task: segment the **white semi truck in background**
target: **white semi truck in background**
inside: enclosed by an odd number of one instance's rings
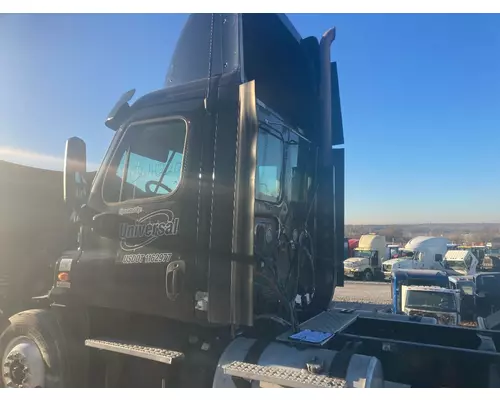
[[[443,262],[447,249],[448,239],[441,237],[419,236],[412,239],[405,245],[404,249],[412,252],[413,254],[411,258],[401,258],[385,261],[382,265],[384,276],[388,278],[392,272],[398,269],[443,269]]]
[[[401,269],[415,269],[419,270],[424,269],[443,270],[450,275],[466,275],[476,273],[478,263],[477,259],[470,250],[448,250],[448,239],[441,237],[433,237],[421,236],[412,239],[406,244],[405,249],[413,252],[413,256],[408,258],[401,258],[384,261],[382,268],[385,277],[389,278],[392,272]]]
[[[344,261],[344,275],[351,278],[369,281],[383,277],[382,270],[382,264],[384,261],[386,254],[386,241],[385,236],[378,235],[371,233],[373,234],[361,235],[358,246],[354,251],[354,256]]]

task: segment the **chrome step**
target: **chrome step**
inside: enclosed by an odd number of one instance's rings
[[[345,388],[347,385],[344,379],[330,377],[326,375],[310,373],[306,369],[302,370],[289,368],[270,366],[263,366],[237,361],[235,361],[222,367],[225,374],[230,376],[237,377],[248,380],[260,381],[274,384],[290,388]]]
[[[184,354],[181,352],[155,347],[140,345],[141,344],[131,343],[110,339],[87,339],[85,342],[85,346],[101,350],[104,350],[122,354],[150,360],[166,364],[171,364],[184,358]]]

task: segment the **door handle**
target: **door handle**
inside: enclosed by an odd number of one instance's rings
[[[181,293],[183,289],[183,284],[185,269],[185,262],[182,260],[177,260],[169,263],[166,268],[166,283],[165,281],[166,289],[166,294],[170,301],[175,301]]]

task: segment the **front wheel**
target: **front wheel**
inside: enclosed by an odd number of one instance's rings
[[[64,387],[65,380],[64,349],[64,338],[57,319],[54,314],[46,310],[28,310],[15,315],[10,318],[10,324],[0,337],[1,376],[0,387],[21,388]]]
[[[373,272],[369,269],[368,269],[364,271],[363,276],[363,280],[368,281],[373,281],[374,277],[374,276]]]

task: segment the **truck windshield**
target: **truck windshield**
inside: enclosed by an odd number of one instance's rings
[[[374,251],[366,250],[354,250],[354,257],[370,258],[372,256],[373,252]]]
[[[413,257],[413,252],[409,250],[400,249],[399,252],[399,258],[409,258]]]
[[[125,132],[123,137],[116,150],[106,173],[103,188],[103,199],[108,203],[125,201],[134,199],[147,198],[163,195],[168,195],[174,192],[180,183],[187,126],[183,119],[177,118],[153,123],[140,123],[132,124]]]
[[[407,299],[406,306],[410,308],[414,308],[433,309],[443,311],[456,311],[457,307],[454,294],[445,292],[437,292],[427,291],[411,290],[407,292]]]
[[[449,269],[458,270],[464,270],[464,271],[468,269],[464,261],[462,260],[450,260],[452,261],[446,260],[446,264]]]

